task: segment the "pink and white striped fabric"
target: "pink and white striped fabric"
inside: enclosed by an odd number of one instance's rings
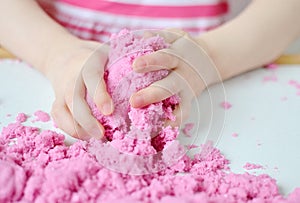
[[[54,0],[39,0],[40,5],[45,9],[47,13],[55,19],[59,23],[68,29],[72,33],[81,38],[100,41],[107,41],[111,34],[119,31],[125,27],[131,30],[152,29],[180,28],[188,32],[193,35],[201,33],[216,27],[224,22],[224,18],[228,10],[227,0],[140,0]]]

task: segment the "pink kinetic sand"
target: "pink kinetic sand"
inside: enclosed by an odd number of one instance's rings
[[[43,111],[39,110],[35,112],[34,115],[35,117],[36,115],[36,119],[33,121],[37,121],[46,122],[50,121],[50,117],[48,113],[47,113]]]
[[[64,135],[48,130],[42,131],[38,128],[25,126],[18,122],[9,125],[3,129],[0,138],[0,202],[72,202],[76,203],[87,202],[124,203],[171,203],[246,202],[258,203],[269,202],[300,202],[300,188],[296,190],[285,199],[279,192],[276,181],[267,175],[235,174],[230,171],[229,162],[217,149],[208,144],[201,146],[201,152],[192,157],[182,154],[182,147],[176,139],[179,129],[163,125],[165,119],[174,119],[172,112],[179,100],[175,95],[165,100],[141,109],[131,108],[128,102],[130,95],[134,92],[166,76],[168,72],[162,71],[140,74],[132,72],[131,64],[135,57],[166,47],[166,45],[161,38],[139,39],[124,30],[121,34],[112,38],[110,59],[105,78],[116,107],[114,114],[110,116],[103,116],[95,107],[91,99],[87,97],[94,114],[105,126],[108,142],[92,139],[88,141],[79,141],[69,147],[64,145]],[[141,168],[148,168],[151,173],[136,175],[116,171],[120,168],[131,170],[137,170]],[[170,164],[162,166],[160,160]],[[114,167],[111,171],[107,166]],[[158,167],[154,171],[152,167]]]
[[[268,64],[265,66],[265,68],[270,70],[274,70],[278,68],[278,64],[272,63]]]
[[[247,163],[242,167],[247,170],[262,169],[264,168],[262,165],[250,163]]]
[[[288,83],[289,85],[295,88],[297,92],[296,91],[296,95],[300,96],[300,82],[299,82],[295,80],[290,80]]]
[[[88,150],[96,140],[87,141],[79,141],[68,148],[64,143],[64,135],[48,130],[41,132],[38,128],[25,126],[19,123],[13,123],[3,129],[0,139],[0,182],[1,186],[0,195],[0,202],[100,202],[111,203],[116,202],[120,203],[135,202],[155,202],[170,203],[177,202],[186,203],[195,202],[200,203],[217,202],[283,202],[300,202],[300,188],[296,190],[286,198],[280,195],[276,181],[267,175],[235,174],[231,172],[228,166],[229,161],[216,149],[208,145],[202,146],[202,152],[191,158],[184,156],[175,164],[159,172],[146,175],[128,175],[115,172],[103,167]],[[14,139],[18,140],[15,144],[11,144]]]
[[[236,133],[232,133],[232,137],[238,137],[238,133],[234,132]]]
[[[226,101],[222,102],[221,101],[221,105],[225,110],[226,108],[226,110],[231,108],[232,107],[231,103],[230,103]]]
[[[187,137],[191,137],[191,133],[190,132],[193,128],[195,124],[193,123],[186,123],[183,129],[182,130],[183,134],[187,136]]]
[[[192,144],[188,145],[186,145],[186,146],[188,150],[198,148],[200,148],[200,146]]]
[[[277,76],[273,74],[269,76],[265,76],[263,79],[263,82],[277,82],[278,80]]]
[[[22,123],[26,121],[28,117],[27,116],[27,115],[23,113],[19,113],[16,118],[16,121],[20,123]]]
[[[272,63],[267,65],[266,64],[265,68],[272,71],[271,75],[263,77],[263,82],[276,82],[278,81],[278,77],[276,75],[274,71],[278,68],[278,64]]]

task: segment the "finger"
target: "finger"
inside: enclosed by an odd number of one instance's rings
[[[163,69],[171,70],[177,67],[179,63],[179,58],[174,55],[171,53],[172,51],[167,49],[163,49],[153,53],[141,56],[136,59],[135,60],[133,64],[133,70],[137,72],[142,73],[151,71],[155,71]]]
[[[144,39],[147,39],[153,37],[157,35],[154,31],[150,30],[145,30],[147,31],[144,31],[142,36],[143,36]]]
[[[80,76],[76,82],[75,87],[76,88],[72,91],[74,92],[72,97],[70,99],[70,96],[66,96],[66,102],[68,107],[72,113],[72,114],[74,118],[85,131],[92,137],[94,137],[98,139],[102,138],[104,134],[104,129],[102,125],[97,121],[91,113],[91,111],[87,103],[84,98],[85,98],[85,88],[83,82],[83,80]]]
[[[73,118],[71,114],[71,113],[66,105],[63,100],[61,101],[56,100],[53,104],[52,107],[51,115],[57,126],[65,132],[71,136],[78,139],[84,139],[88,135]]]
[[[73,116],[78,123],[90,136],[95,138],[98,139],[102,139],[105,131],[103,127],[91,114],[91,112],[88,105],[87,104],[84,99],[79,98],[75,98],[74,100],[78,100],[74,102]],[[76,111],[75,109],[76,107]]]
[[[155,103],[163,100],[181,91],[183,85],[181,85],[182,79],[180,75],[177,72],[173,71],[166,77],[161,80],[158,81],[153,83],[149,86],[133,94],[130,99],[130,103],[132,107],[137,108],[141,108],[148,105],[152,103]]]
[[[97,108],[101,111],[103,115],[109,115],[113,113],[114,109],[113,101],[112,100],[110,95],[108,94],[105,81],[103,80],[105,79],[101,79],[98,84],[94,97],[94,101],[96,104]]]
[[[113,112],[114,108],[112,100],[110,96],[107,91],[106,84],[103,78],[104,67],[106,62],[106,59],[101,59],[101,61],[99,56],[94,54],[94,56],[91,56],[83,67],[82,74],[83,79],[89,95],[92,98],[96,105],[99,110],[105,115],[109,115]]]
[[[103,77],[98,74],[87,76],[89,75],[83,75],[85,78],[85,82],[87,89],[88,93],[95,103],[97,107],[101,112],[104,115],[110,115],[114,110],[114,106],[111,97],[107,91],[106,84],[103,78]]]

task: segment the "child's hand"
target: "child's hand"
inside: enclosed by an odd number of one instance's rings
[[[74,137],[82,139],[87,139],[91,137],[101,138],[104,134],[104,128],[93,116],[85,99],[86,94],[86,90],[94,101],[100,111],[105,115],[111,114],[113,111],[113,104],[110,96],[106,90],[106,85],[103,79],[104,67],[107,60],[107,47],[96,42],[79,40],[70,44],[72,44],[70,47],[66,46],[50,57],[46,65],[47,72],[45,73],[52,83],[55,93],[56,100],[53,104],[51,113],[56,124],[67,133]]]
[[[176,121],[172,125],[178,125],[188,117],[190,111],[192,99],[202,91],[209,85],[218,81],[218,77],[217,70],[213,63],[200,44],[201,42],[194,39],[183,31],[177,30],[164,30],[157,33],[164,38],[167,42],[171,44],[169,48],[165,49],[146,55],[140,57],[136,59],[133,65],[134,70],[141,73],[163,69],[171,70],[170,71],[169,75],[165,78],[152,84],[148,87],[139,91],[132,96],[130,102],[133,107],[142,107],[152,103],[158,102],[178,93],[181,99],[179,106],[175,111]]]

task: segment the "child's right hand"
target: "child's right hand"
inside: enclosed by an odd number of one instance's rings
[[[53,104],[51,114],[57,126],[73,137],[81,139],[87,139],[91,137],[100,138],[104,135],[104,128],[93,116],[85,99],[87,90],[88,94],[94,101],[98,108],[104,115],[108,115],[112,113],[114,108],[112,100],[106,89],[106,85],[103,79],[104,67],[107,61],[107,54],[108,50],[105,46],[93,41],[76,40],[68,46],[64,45],[64,47],[53,51],[51,56],[49,56],[45,64],[45,74],[51,82],[55,93],[55,100]]]
[[[39,5],[37,1],[30,0],[26,1],[11,0],[1,1],[0,12],[0,44],[19,58],[27,62],[49,78],[55,91],[55,101],[52,108],[52,115],[56,124],[67,133],[78,138],[85,139],[91,136],[101,138],[104,130],[100,124],[92,115],[85,99],[87,89],[100,111],[104,114],[110,114],[113,110],[112,101],[106,90],[105,84],[102,79],[104,66],[107,59],[107,53],[104,49],[98,50],[96,54],[94,50],[102,44],[90,41],[80,40],[71,34],[50,17]],[[18,28],[18,32],[14,31]]]

